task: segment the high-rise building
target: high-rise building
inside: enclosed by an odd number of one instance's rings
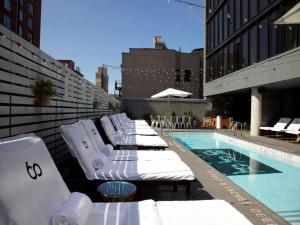
[[[108,92],[108,77],[107,68],[105,67],[98,67],[98,71],[96,73],[96,86],[102,89],[107,92]]]
[[[234,117],[249,120],[251,123],[251,135],[258,135],[260,125],[270,125],[280,117],[285,116],[296,117],[300,114],[298,104],[300,101],[299,97],[300,77],[300,26],[291,24],[279,25],[274,23],[298,2],[298,0],[206,0],[206,32],[205,65],[204,96],[228,96],[231,106],[230,115]]]
[[[192,98],[202,98],[202,83],[203,49],[196,49],[189,53],[185,53],[175,50],[167,49],[165,44],[160,37],[155,36],[153,44],[155,48],[131,48],[128,53],[122,53],[122,97],[149,97],[168,88],[173,88],[178,89],[192,93]]]
[[[40,37],[41,15],[41,0],[0,0],[0,23],[17,34],[33,44],[38,47],[40,46]]]

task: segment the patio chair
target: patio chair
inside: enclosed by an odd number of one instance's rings
[[[107,137],[113,146],[120,148],[129,147],[129,146],[134,147],[149,149],[164,149],[168,147],[168,145],[161,137],[157,136],[151,136],[131,135],[127,135],[125,134],[121,131],[116,131],[113,126],[110,120],[107,116],[103,116],[100,120],[100,122],[105,133]]]
[[[188,117],[187,120],[186,124],[186,128],[189,128],[189,126],[191,130],[192,128],[192,117]]]
[[[174,128],[175,130],[177,126],[178,129],[180,125],[179,119],[181,118],[179,116],[175,116]]]
[[[159,115],[158,114],[157,119],[155,125],[156,128],[161,127],[161,116]]]
[[[251,223],[240,213],[229,204],[221,200],[191,201],[160,201],[156,202],[149,200],[137,202],[99,203],[92,203],[88,196],[82,193],[71,193],[57,169],[45,145],[41,139],[31,134],[26,135],[21,135],[0,140],[0,166],[1,164],[0,177],[1,182],[0,189],[0,203],[1,207],[0,218],[0,224],[31,225],[54,225],[55,220],[64,219],[66,224],[99,225],[125,224],[123,225],[157,225],[161,224],[168,225],[182,225],[186,220],[191,225],[201,224],[205,225],[212,224],[219,225],[223,224],[240,225],[250,225]]]
[[[186,123],[185,122],[186,116],[184,115],[181,117],[180,128],[184,127],[182,128],[186,128]]]
[[[148,127],[144,126],[140,127],[142,126],[136,127],[138,126],[131,127],[125,126],[127,125],[122,125],[119,120],[117,116],[115,115],[110,115],[109,117],[110,119],[117,131],[121,131],[128,135],[144,135],[157,136],[157,134],[149,125]]]
[[[296,142],[300,142],[300,130],[299,132],[300,128],[300,118],[294,118],[292,122],[289,124],[287,128],[282,130],[284,132],[288,134],[296,135],[297,136],[296,141]]]
[[[151,127],[152,129],[155,125],[156,124],[156,120],[154,116],[152,115],[150,115],[151,123]]]
[[[117,161],[123,160],[126,161],[134,160],[132,161],[141,160],[149,161],[166,160],[181,160],[179,156],[175,152],[171,151],[167,151],[135,150],[114,150],[110,144],[106,145],[103,141],[94,123],[92,120],[82,120],[78,123],[82,126],[72,125],[74,124],[68,125],[63,125],[60,127],[60,131],[72,154],[75,156],[77,146],[72,145],[70,137],[82,139],[89,139],[93,145],[93,149],[95,150],[95,154],[99,152],[104,154],[112,160]],[[85,136],[79,136],[77,131],[79,128],[85,132],[81,133]]]
[[[272,127],[261,127],[258,129],[265,131],[270,131],[279,132],[283,130],[291,121],[293,119],[289,118],[283,117]]]

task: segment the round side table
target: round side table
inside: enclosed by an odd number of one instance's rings
[[[132,201],[136,192],[137,189],[135,185],[131,183],[124,181],[111,181],[109,182],[105,182],[98,186],[97,190],[100,194],[102,198],[103,201],[108,202],[123,202]]]

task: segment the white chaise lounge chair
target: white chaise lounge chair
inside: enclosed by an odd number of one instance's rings
[[[120,113],[122,114],[118,114],[119,118],[120,118],[125,122],[129,124],[132,124],[141,126],[146,125],[144,126],[149,126],[149,124],[144,120],[132,120],[129,118],[128,117],[126,114],[127,113]]]
[[[103,116],[100,120],[101,124],[106,135],[109,140],[113,146],[118,147],[125,147],[132,146],[140,148],[151,149],[164,149],[168,147],[168,145],[163,139],[158,136],[153,136],[131,135],[127,135],[125,134],[121,131],[116,131],[110,120],[107,116]]]
[[[300,142],[300,118],[295,118],[289,125],[286,129],[282,130],[284,132],[288,134],[296,135],[297,136],[296,141],[296,142]]]
[[[95,149],[90,139],[87,135],[81,124],[75,123],[76,124],[66,125],[61,127],[66,141],[76,157],[85,173],[86,177],[91,180],[123,180],[146,181],[190,181],[195,180],[194,175],[190,168],[180,160],[156,160],[148,161],[144,160],[126,161],[125,160],[119,161],[114,161],[99,151]],[[95,161],[100,160],[99,165],[95,168]]]
[[[116,129],[121,131],[125,133],[127,135],[136,135],[153,136],[157,136],[157,133],[149,126],[128,126],[124,124],[121,123],[118,118],[117,115],[110,115],[109,117],[111,121]]]
[[[47,225],[70,224],[73,218],[73,224],[90,225],[182,225],[188,221],[190,225],[221,225],[225,224],[230,225],[251,225],[251,223],[240,213],[229,204],[221,200],[156,202],[149,200],[139,202],[117,203],[92,203],[86,195],[79,193],[71,193],[64,182],[55,165],[45,145],[41,139],[33,135],[23,135],[0,140],[0,178],[1,182],[0,189],[0,224],[7,225]]]
[[[291,121],[293,119],[289,118],[283,117],[272,127],[261,127],[258,129],[265,131],[270,131],[279,132],[283,130]]]
[[[76,138],[90,139],[93,146],[95,150],[101,152],[106,155],[111,159],[115,161],[124,160],[143,160],[147,161],[168,160],[181,160],[179,156],[175,152],[171,151],[162,151],[140,150],[113,150],[113,148],[110,144],[106,145],[104,143],[93,121],[91,120],[82,120],[78,122],[86,132],[86,137],[80,137],[76,131],[72,129],[72,125],[65,125],[61,126],[60,130],[62,135],[74,155],[74,151],[69,140],[70,136],[74,136],[74,140]]]

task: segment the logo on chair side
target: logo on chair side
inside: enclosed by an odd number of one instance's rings
[[[86,141],[84,140],[82,140],[83,145],[87,150],[89,147]]]
[[[42,176],[42,170],[40,166],[36,163],[33,163],[31,167],[27,161],[26,162],[26,169],[28,174],[32,179],[36,180],[37,178]]]
[[[96,135],[96,132],[93,128],[92,131],[93,135]]]

